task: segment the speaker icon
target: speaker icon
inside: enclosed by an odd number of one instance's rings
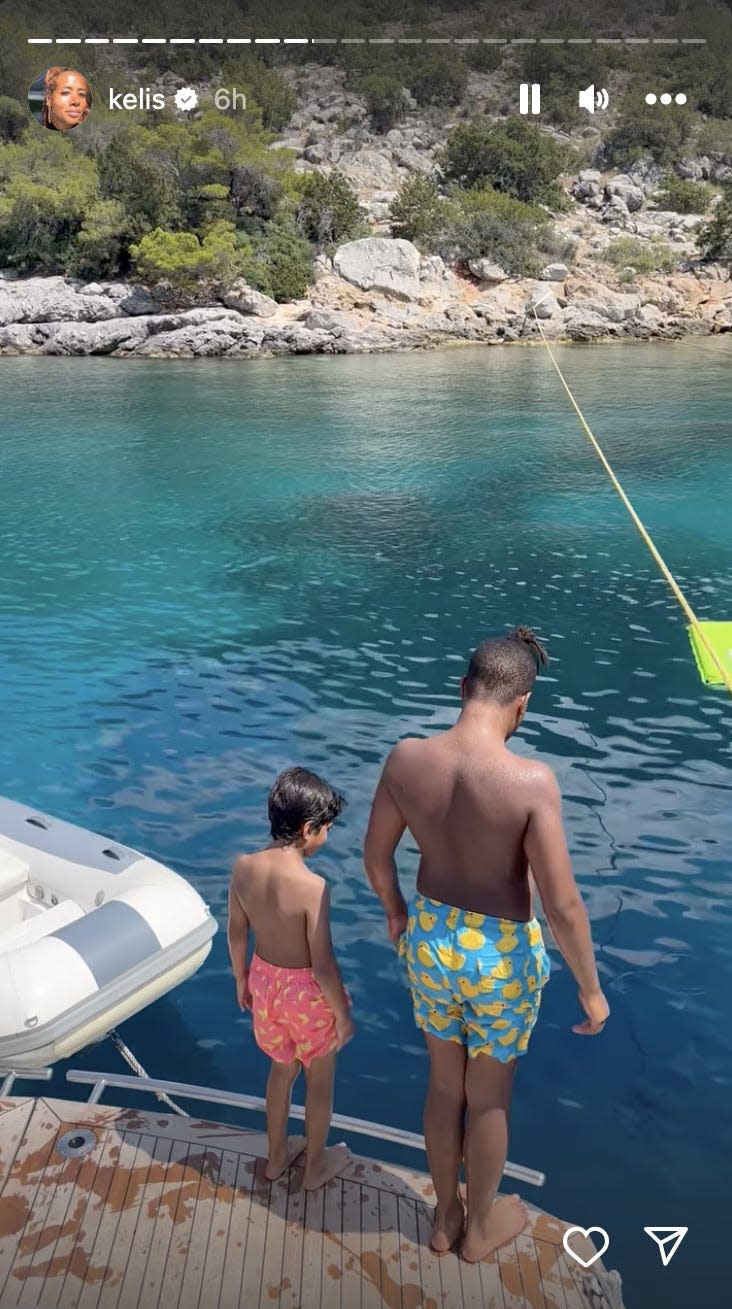
[[[592,114],[598,109],[604,110],[608,107],[609,101],[609,96],[608,91],[604,88],[596,89],[593,83],[586,88],[580,91],[578,97],[579,107],[586,109]]]

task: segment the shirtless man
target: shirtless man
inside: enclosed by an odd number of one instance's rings
[[[424,1112],[424,1136],[437,1201],[430,1246],[439,1254],[452,1249],[462,1236],[461,1255],[476,1263],[523,1230],[529,1218],[518,1196],[496,1197],[507,1155],[510,1099],[517,1058],[526,1051],[549,968],[539,923],[532,915],[532,872],[550,929],[578,985],[579,1001],[586,1018],[572,1029],[582,1036],[601,1032],[610,1011],[599,984],[587,915],[573,876],[562,823],[559,787],[551,770],[541,762],[516,756],[505,745],[524,717],[539,665],[547,662],[544,649],[529,628],[517,628],[509,635],[485,641],[474,651],[461,686],[462,709],[456,725],[431,739],[403,739],[389,753],[373,802],[365,844],[365,864],[371,884],[383,903],[390,938],[406,958],[416,1022],[424,1033],[430,1057],[430,1077]],[[421,854],[414,902],[407,906],[399,887],[394,855],[405,828],[412,834]],[[460,1167],[464,1159],[467,1187],[467,1217],[459,1193]]]

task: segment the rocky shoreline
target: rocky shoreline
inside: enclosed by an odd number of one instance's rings
[[[321,257],[307,300],[280,305],[239,282],[217,300],[187,308],[165,308],[142,286],[125,282],[87,283],[59,276],[22,278],[0,271],[0,356],[25,355],[141,357],[254,357],[310,353],[353,353],[424,349],[464,342],[495,344],[532,341],[538,337],[537,316],[547,337],[553,340],[669,339],[732,332],[732,283],[727,269],[701,264],[684,272],[638,277],[630,287],[601,283],[585,271],[570,272],[562,263],[547,265],[539,279],[516,279],[482,260],[464,276],[457,275],[436,256],[424,256],[410,242],[373,236],[342,245],[332,260]]]

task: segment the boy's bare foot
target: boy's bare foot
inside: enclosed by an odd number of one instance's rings
[[[269,1158],[266,1166],[265,1173],[267,1180],[272,1181],[277,1180],[283,1173],[289,1169],[306,1148],[306,1141],[304,1136],[293,1136],[288,1138],[286,1151],[281,1155],[273,1156]]]
[[[444,1215],[436,1208],[433,1228],[429,1244],[432,1251],[439,1255],[449,1252],[455,1245],[462,1234],[465,1220],[465,1211],[460,1197],[456,1196]]]
[[[325,1149],[313,1168],[306,1164],[303,1180],[303,1188],[308,1191],[318,1189],[340,1174],[351,1161],[351,1155],[346,1145],[342,1143]]]
[[[461,1247],[460,1253],[465,1260],[472,1263],[481,1261],[501,1246],[512,1240],[524,1230],[529,1220],[528,1212],[518,1195],[498,1197],[491,1208],[486,1221],[480,1226],[468,1217],[466,1235]]]

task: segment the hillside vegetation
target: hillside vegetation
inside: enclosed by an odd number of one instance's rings
[[[554,219],[572,206],[567,183],[587,163],[622,172],[644,159],[665,170],[659,203],[680,214],[711,212],[698,237],[703,255],[732,262],[732,193],[725,181],[716,189],[675,171],[682,157],[705,155],[732,167],[732,5],[684,5],[668,0],[660,14],[634,19],[622,5],[605,5],[591,31],[637,30],[706,36],[707,46],[434,45],[337,45],[300,47],[86,47],[74,53],[97,94],[89,121],[72,134],[52,134],[39,127],[27,114],[27,88],[39,71],[40,49],[26,46],[30,20],[11,6],[0,22],[0,215],[0,264],[21,271],[73,274],[86,279],[132,277],[190,296],[241,278],[281,302],[299,298],[312,280],[315,255],[374,228],[357,190],[340,167],[303,167],[292,150],[274,148],[298,109],[296,70],[317,59],[341,69],[344,87],[362,108],[335,128],[346,134],[360,117],[377,138],[421,117],[445,131],[431,168],[405,177],[389,205],[390,230],[459,268],[477,259],[494,259],[510,274],[532,275],[548,257],[571,257],[565,239],[554,230]],[[532,31],[530,11],[469,13],[458,3],[400,5],[400,27],[389,27],[394,6],[384,2],[344,5],[327,17],[320,6],[294,5],[277,19],[280,33],[355,37],[389,33],[408,37]],[[142,84],[170,89],[185,81],[206,89],[197,113],[115,113],[105,104],[106,90]],[[187,32],[267,32],[272,29],[269,5],[206,2],[188,6]],[[617,87],[613,115],[588,144],[582,133],[587,121],[577,104],[577,87],[591,81]],[[541,127],[517,116],[500,92],[502,71],[513,87],[520,78],[541,82],[548,110]],[[122,0],[114,13],[115,34],[148,30],[148,7]],[[567,7],[550,29],[558,35],[590,31],[591,6]],[[685,109],[646,106],[639,85],[687,92]],[[211,106],[215,87],[235,87],[246,94],[247,108],[223,112]],[[476,106],[469,86],[476,75],[495,79],[496,102]],[[96,33],[98,7],[83,3],[74,6],[76,29]],[[155,21],[161,32],[178,32],[181,23],[172,4],[159,6]],[[47,7],[46,31],[68,27],[67,6]]]

